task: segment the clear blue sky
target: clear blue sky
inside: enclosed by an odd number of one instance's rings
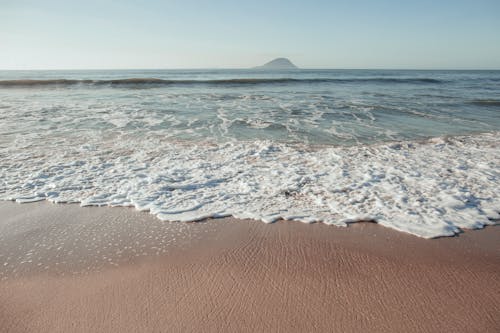
[[[220,68],[249,67],[261,64],[275,57],[288,57],[300,67],[323,68],[500,68],[500,0],[406,0],[295,1],[255,0],[251,1],[183,0],[80,0],[0,0],[0,69],[158,68]]]

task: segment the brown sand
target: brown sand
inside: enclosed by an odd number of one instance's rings
[[[425,240],[368,223],[343,228],[287,222],[266,225],[257,221],[216,220],[190,225],[179,241],[167,242],[172,233],[179,235],[179,223],[163,228],[162,223],[147,214],[119,208],[81,208],[75,205],[27,204],[0,203],[0,269],[5,275],[0,284],[0,332],[355,332],[500,332],[500,227],[490,227],[482,231],[467,231],[458,237]],[[80,249],[75,253],[69,250],[58,256],[58,249],[50,249],[42,256],[30,255],[32,262],[16,263],[12,257],[16,251],[25,251],[30,245],[60,242]],[[104,244],[113,243],[117,248],[129,243],[143,249],[162,246],[160,251],[137,256],[132,247],[119,254]],[[85,237],[109,232],[110,224],[119,236],[109,243],[106,237],[95,242],[96,247],[85,247]],[[94,256],[99,246],[106,251],[106,259]],[[50,266],[46,271],[35,264],[38,260]],[[74,269],[80,265],[87,267],[89,261],[93,263],[82,272]],[[9,265],[2,268],[2,261],[10,260]],[[98,260],[114,264],[97,265]],[[149,237],[151,227],[157,237]]]

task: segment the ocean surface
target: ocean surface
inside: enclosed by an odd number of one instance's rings
[[[234,216],[271,222],[283,219],[339,225],[365,220],[374,220],[385,226],[426,238],[454,235],[464,228],[477,228],[496,223],[500,217],[500,71],[322,70],[263,71],[259,70],[98,70],[92,71],[0,71],[0,199],[24,202],[47,200],[54,202],[77,202],[83,205],[135,206],[164,220],[192,221],[210,217]]]

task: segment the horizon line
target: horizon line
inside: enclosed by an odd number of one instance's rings
[[[150,67],[136,68],[131,67],[129,68],[121,67],[123,68],[40,68],[18,69],[4,69],[0,68],[0,71],[114,71],[112,70],[119,71],[150,70],[247,70],[270,71],[282,71],[305,70],[396,70],[419,71],[500,71],[500,67],[498,68],[433,68],[389,68],[391,67],[369,68],[355,67],[351,68],[347,67],[301,67],[286,69],[266,69],[251,67],[197,67],[159,68]]]

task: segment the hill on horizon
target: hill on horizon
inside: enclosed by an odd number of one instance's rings
[[[292,63],[289,59],[285,58],[277,58],[271,61],[270,61],[265,64],[260,66],[254,67],[256,69],[297,69],[298,67]]]

